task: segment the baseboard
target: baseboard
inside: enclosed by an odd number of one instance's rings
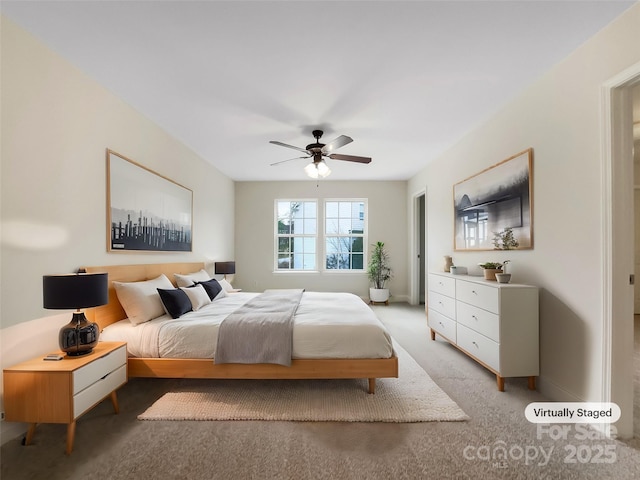
[[[541,393],[551,401],[570,402],[584,402],[585,400],[566,390],[549,380],[543,376],[538,377],[538,388]]]
[[[27,430],[27,424],[23,423],[2,421],[0,425],[0,444],[4,444],[11,440],[15,439],[17,437],[25,435]]]

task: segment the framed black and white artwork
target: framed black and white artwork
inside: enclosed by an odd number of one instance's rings
[[[155,252],[192,252],[192,229],[193,191],[111,150],[107,149],[107,226],[108,252],[150,251]]]
[[[533,149],[529,148],[485,170],[454,185],[453,190],[454,216],[454,251],[471,250],[495,250],[494,238],[509,229],[518,245],[517,249],[533,249],[532,194],[532,175]]]

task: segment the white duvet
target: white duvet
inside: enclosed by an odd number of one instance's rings
[[[369,307],[357,296],[347,293],[305,292],[295,315],[292,359],[344,358],[389,358],[393,352],[391,336]],[[99,338],[104,341],[126,341],[129,355],[144,358],[214,358],[217,341],[218,327],[224,318],[259,293],[237,292],[217,300],[195,312],[190,312],[175,320],[166,315],[135,326],[127,319],[115,323],[105,328]]]

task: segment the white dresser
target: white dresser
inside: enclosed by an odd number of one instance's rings
[[[504,377],[528,377],[529,389],[535,389],[535,379],[539,374],[539,320],[538,287],[516,284],[502,284],[479,277],[441,273],[430,273],[428,277],[428,323],[433,341],[437,334],[496,374],[498,389],[504,392]]]

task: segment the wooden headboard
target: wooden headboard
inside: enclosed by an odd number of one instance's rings
[[[112,284],[113,281],[128,282],[142,281],[152,279],[164,274],[168,277],[171,282],[175,284],[174,274],[187,274],[195,272],[205,268],[204,262],[189,262],[185,263],[148,264],[132,265],[94,266],[86,267],[82,267],[88,273],[108,273],[109,304],[89,309],[85,312],[88,319],[98,323],[100,330],[111,324],[126,318],[126,315],[118,299],[114,288]]]

